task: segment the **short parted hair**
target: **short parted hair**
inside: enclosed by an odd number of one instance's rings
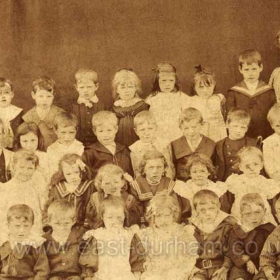
[[[215,75],[212,71],[210,67],[203,67],[200,65],[199,65],[195,67],[196,69],[196,71],[193,77],[194,86],[195,85],[202,85],[209,86],[214,85],[216,84]]]
[[[251,119],[250,115],[246,110],[239,107],[233,107],[229,112],[227,116],[227,121],[226,119],[227,124],[231,123],[232,121],[241,122],[247,122],[249,127]]]
[[[154,114],[146,110],[140,112],[135,116],[134,121],[134,126],[137,130],[137,126],[138,126],[146,122],[149,122],[147,123],[157,125],[156,120]]]
[[[263,154],[262,152],[259,148],[251,146],[248,146],[243,149],[240,150],[237,154],[237,161],[238,167],[242,161],[242,158],[248,155],[255,155],[260,158],[261,162],[263,162]]]
[[[53,93],[54,96],[55,94],[55,81],[53,79],[46,76],[43,76],[39,78],[35,80],[34,80],[32,84],[33,91],[35,94],[37,90],[45,90]]]
[[[80,68],[75,74],[76,85],[80,82],[84,80],[84,79],[93,81],[96,84],[98,81],[98,76],[96,72],[94,70],[85,68]]]
[[[193,205],[196,210],[198,205],[203,205],[207,203],[208,202],[210,202],[215,205],[219,207],[220,209],[220,203],[218,195],[214,192],[210,190],[204,189],[206,190],[201,190],[196,193],[193,198]]]
[[[34,224],[34,213],[33,211],[28,205],[24,204],[17,204],[10,207],[7,212],[7,218],[8,224],[13,219],[21,220],[24,219],[24,221],[29,222],[32,224]]]
[[[13,91],[14,89],[11,81],[10,80],[3,77],[0,77],[0,89],[8,85],[10,88],[13,93]]]
[[[58,114],[54,120],[54,125],[55,129],[58,129],[59,125],[61,127],[67,127],[72,126],[76,128],[77,130],[78,125],[78,121],[77,117],[73,114],[69,112],[65,111],[67,112],[62,112]]]
[[[240,201],[240,212],[242,213],[245,207],[249,206],[250,207],[254,204],[259,206],[263,208],[265,211],[265,207],[263,199],[260,195],[261,194],[255,193],[250,193],[243,196]]]
[[[198,122],[202,124],[203,123],[203,119],[202,115],[200,111],[192,107],[190,107],[185,109],[181,112],[181,113],[179,117],[179,125],[180,129],[182,125],[184,122],[190,122],[190,121],[195,119],[199,121]]]
[[[60,199],[60,200],[53,201],[49,206],[47,210],[48,221],[51,221],[52,217],[55,216],[57,217],[62,216],[68,216],[68,214],[71,218],[75,219],[76,215],[76,210],[68,201],[64,199]]]
[[[242,70],[242,67],[244,63],[250,64],[249,65],[256,62],[260,67],[262,64],[262,60],[261,56],[259,52],[253,49],[248,49],[250,50],[245,50],[239,57],[239,65]]]
[[[119,99],[119,96],[117,92],[117,89],[119,85],[133,84],[134,85],[136,90],[134,95],[139,97],[142,91],[141,85],[141,81],[140,80],[136,74],[132,69],[122,69],[118,71],[115,73],[112,83],[112,88],[113,92],[112,93],[114,101]]]
[[[92,123],[93,131],[95,132],[97,127],[100,126],[109,124],[112,125],[117,128],[118,126],[118,119],[114,113],[109,111],[107,111],[103,110],[105,111],[101,111],[93,115],[92,119]]]
[[[155,149],[145,152],[144,154],[139,165],[139,169],[140,173],[143,177],[146,177],[145,170],[146,165],[148,160],[150,160],[161,159],[163,163],[164,167],[164,175],[165,177],[168,166],[167,162],[163,154],[158,151]]]
[[[19,160],[24,160],[28,162],[32,162],[35,165],[35,169],[39,164],[39,159],[37,155],[32,151],[21,149],[14,153],[12,163],[13,171]]]
[[[274,122],[278,120],[280,120],[280,105],[279,103],[275,103],[270,109],[268,113],[267,118],[271,126]]]

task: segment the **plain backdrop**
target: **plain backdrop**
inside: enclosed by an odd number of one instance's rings
[[[0,75],[11,79],[15,88],[15,96],[13,103],[27,110],[34,105],[30,95],[32,81],[42,75],[48,75],[57,82],[57,95],[55,103],[65,108],[78,97],[74,87],[74,73],[80,67],[92,68],[98,72],[100,85],[98,95],[106,104],[111,104],[111,80],[117,70],[124,67],[133,68],[142,81],[143,97],[149,94],[154,76],[153,70],[158,62],[165,61],[173,63],[177,68],[183,91],[189,94],[195,65],[200,64],[210,66],[216,74],[217,92],[226,93],[227,89],[242,79],[238,69],[238,56],[243,50],[254,48],[260,52],[263,58],[264,68],[261,78],[267,82],[273,69],[280,65],[280,52],[274,44],[275,35],[280,27],[280,0],[102,0],[70,0],[66,1],[52,0],[41,1],[35,0],[11,0],[0,2]]]

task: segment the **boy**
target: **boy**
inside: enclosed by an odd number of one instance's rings
[[[245,147],[250,146],[257,147],[257,140],[246,136],[245,135],[248,129],[250,122],[250,116],[247,111],[241,108],[232,108],[228,114],[226,122],[226,126],[228,130],[228,137],[225,138],[217,143],[213,159],[214,164],[217,168],[217,172],[216,176],[218,181],[225,181],[231,174],[236,173],[240,173],[239,169],[235,168],[236,160],[236,156],[239,151]]]
[[[45,240],[39,236],[32,235],[31,232],[34,221],[34,214],[31,208],[24,204],[16,204],[9,208],[7,214],[8,237],[6,239],[2,239],[3,242],[0,247],[0,255],[1,259],[0,263],[1,271],[1,279],[12,279],[47,280],[49,276],[49,265],[47,257],[43,247],[43,243]]]
[[[273,133],[266,118],[268,111],[276,101],[275,93],[273,89],[261,80],[259,80],[263,67],[261,56],[256,50],[249,49],[243,52],[239,58],[239,71],[243,76],[244,80],[233,87],[228,92],[226,98],[226,108],[228,113],[232,107],[240,107],[248,111],[248,112],[251,117],[251,121],[247,135],[250,137],[256,138],[260,136],[264,139]]]
[[[23,116],[23,120],[28,123],[33,122],[37,124],[39,128],[42,135],[43,141],[43,150],[46,151],[48,146],[52,144],[57,138],[54,129],[54,121],[56,117],[59,113],[64,112],[64,110],[54,105],[53,104],[53,100],[55,96],[55,82],[51,79],[47,77],[43,77],[36,79],[33,83],[33,90],[31,95],[35,102],[36,106],[31,109]]]
[[[139,140],[132,144],[129,148],[131,152],[130,155],[135,176],[136,177],[140,175],[139,166],[143,156],[147,151],[156,149],[164,155],[168,166],[167,173],[166,175],[172,179],[174,178],[174,168],[171,159],[171,152],[168,146],[169,142],[164,139],[157,137],[157,126],[155,118],[153,114],[148,111],[142,111],[135,116],[134,121],[134,128],[136,133],[140,140]]]
[[[83,143],[75,139],[77,131],[78,121],[76,116],[68,112],[60,112],[56,117],[54,121],[54,131],[57,137],[57,140],[47,148],[47,152],[50,164],[50,174],[52,175],[58,171],[58,164],[60,159],[66,154],[76,154],[82,156],[84,149]]]
[[[76,213],[74,208],[66,200],[59,200],[51,203],[48,209],[48,222],[52,228],[52,234],[47,233],[43,236],[47,240],[44,245],[49,260],[50,268],[50,279],[63,280],[79,280],[88,277],[92,277],[94,273],[93,267],[96,267],[95,254],[92,249],[92,238],[84,242],[82,238],[85,231],[83,227],[76,225],[75,217]]]
[[[115,142],[115,137],[118,130],[118,120],[114,113],[107,111],[101,111],[93,115],[92,121],[93,131],[96,136],[98,141],[87,147],[83,155],[83,161],[91,168],[92,172],[93,178],[95,177],[99,168],[104,165],[108,163],[112,163],[121,167],[123,170],[131,175],[133,174],[132,169],[129,153],[129,150],[124,146],[120,144]]]
[[[201,134],[203,124],[203,120],[201,112],[194,108],[190,107],[182,111],[179,117],[179,125],[184,135],[178,139],[171,142],[171,146],[173,163],[175,167],[176,171],[176,179],[186,181],[189,177],[185,168],[187,160],[189,156],[196,152],[205,154],[210,158],[212,157],[215,147],[215,142],[209,138]]]
[[[90,69],[80,69],[75,73],[75,78],[76,82],[75,87],[79,94],[79,99],[78,97],[77,103],[73,103],[71,112],[77,116],[78,120],[78,125],[79,129],[77,135],[77,139],[82,142],[86,146],[96,142],[97,139],[94,133],[92,132],[91,121],[94,114],[105,109],[104,105],[99,99],[96,94],[96,92],[99,88],[98,77],[96,72]]]

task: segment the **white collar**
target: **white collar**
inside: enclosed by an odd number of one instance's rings
[[[45,238],[44,238],[39,235],[37,235],[31,234],[27,239],[21,242],[17,242],[14,244],[9,243],[11,244],[9,245],[13,248],[18,244],[24,245],[31,246],[36,249],[37,248],[43,244],[46,241]],[[6,241],[10,242],[10,240],[9,235],[6,233],[3,234],[1,239],[0,242],[0,246],[2,246]]]
[[[0,109],[0,117],[4,123],[7,122],[9,122],[15,118],[21,113],[23,109],[22,109],[18,107],[13,105],[9,105],[9,106]]]
[[[138,97],[134,97],[134,98],[128,101],[126,101],[126,102],[120,99],[114,102],[115,107],[116,106],[123,107],[128,107],[132,106],[141,101],[143,100]]]
[[[249,92],[253,95],[255,92],[258,86],[259,82],[260,81],[257,81],[253,83],[246,82],[244,79],[244,82],[249,90]]]
[[[88,100],[84,98],[79,96],[78,100],[77,101],[78,104],[83,104],[87,107],[91,108],[93,105],[91,104],[96,103],[98,103],[99,99],[97,96],[98,95],[94,95],[93,97]]]

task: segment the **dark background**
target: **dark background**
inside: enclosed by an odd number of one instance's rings
[[[35,0],[10,0],[0,2],[0,75],[11,79],[15,87],[15,97],[13,103],[27,110],[34,105],[30,95],[32,81],[41,75],[49,75],[57,82],[57,95],[55,103],[64,107],[77,98],[74,86],[74,74],[79,67],[88,67],[98,71],[100,86],[98,94],[108,105],[111,101],[111,80],[116,70],[125,67],[133,68],[143,82],[143,97],[150,92],[154,74],[151,69],[160,61],[172,62],[177,68],[183,91],[189,93],[194,66],[199,63],[211,66],[216,74],[217,90],[223,93],[242,78],[238,71],[238,54],[246,49],[255,48],[262,54],[264,65],[263,80],[267,82],[273,69],[279,65],[280,52],[274,44],[274,37],[280,26],[280,1],[276,0],[105,0],[70,0],[66,1],[52,0],[41,1]]]

